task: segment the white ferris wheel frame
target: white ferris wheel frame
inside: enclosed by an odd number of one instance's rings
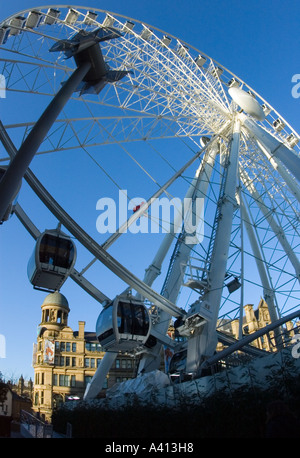
[[[299,203],[300,195],[296,172],[292,165],[299,160],[298,133],[258,94],[243,81],[213,59],[184,42],[146,24],[127,17],[93,8],[94,13],[102,15],[104,22],[92,21],[93,26],[114,26],[124,33],[122,48],[112,41],[105,48],[110,63],[119,66],[121,61],[124,69],[131,71],[126,81],[114,86],[114,96],[123,110],[130,110],[129,125],[123,126],[124,117],[113,116],[117,123],[115,128],[123,133],[123,142],[134,141],[136,131],[140,137],[150,138],[155,126],[160,126],[159,133],[163,137],[190,137],[199,146],[193,138],[209,134],[212,139],[166,181],[153,196],[159,196],[193,163],[221,140],[227,140],[229,145],[236,134],[238,138],[235,153],[236,166],[224,187],[224,201],[230,202],[231,212],[223,211],[229,221],[224,223],[222,234],[227,227],[229,239],[231,228],[230,224],[236,203],[229,200],[238,198],[247,233],[253,249],[264,292],[273,320],[278,318],[274,295],[274,289],[256,229],[251,218],[251,209],[241,193],[236,197],[234,177],[237,169],[241,183],[260,209],[293,267],[299,282],[300,266],[297,257],[284,234],[284,229],[277,218],[270,212],[259,191],[267,180],[261,171],[266,171],[276,184],[285,201],[290,204],[292,195]],[[146,298],[165,314],[164,318],[169,316],[186,318],[186,312],[176,305],[176,296],[172,301],[150,287],[156,276],[141,281],[106,251],[119,235],[121,231],[109,238],[103,246],[95,242],[63,209],[53,198],[29,169],[24,177],[34,191],[56,217],[86,249],[139,294]],[[59,57],[54,64],[38,56],[29,56],[27,51],[16,50],[17,58],[0,58],[9,66],[31,65],[38,69],[38,75],[30,82],[30,72],[21,75],[27,86],[26,92],[39,92],[37,84],[39,75],[47,68],[67,74],[74,69],[68,62],[62,64]],[[224,89],[236,85],[249,91],[264,108],[266,116],[263,121],[254,120],[234,104]],[[56,18],[55,24],[71,31],[73,35],[86,23],[89,10],[85,7],[70,8],[63,5],[54,5],[59,9],[68,9],[65,19]],[[4,20],[0,27],[13,27],[13,37],[21,36],[25,31],[37,38],[58,42],[62,37],[47,36],[36,29],[15,25],[14,18],[31,14],[31,8]],[[5,146],[11,160],[18,151],[7,134],[8,129],[25,127],[25,133],[34,123],[29,123],[1,126],[1,141]],[[71,278],[102,303],[110,299],[74,269]],[[87,120],[100,127],[103,117],[94,117],[92,113],[90,117],[69,119],[74,136],[84,149],[91,145],[88,134],[84,140],[80,138],[75,126],[78,121]],[[257,176],[250,164],[250,156],[258,149],[263,166]],[[38,232],[21,208],[17,206],[16,212],[35,237]],[[111,92],[103,90],[101,104],[114,108]],[[114,136],[101,127],[102,143],[115,142]],[[146,207],[142,207],[128,220],[129,225],[140,217]],[[53,151],[67,149],[59,136],[57,145],[53,144]],[[50,6],[34,9],[47,19]],[[167,251],[163,246],[157,255],[161,262]],[[207,155],[203,165],[206,175],[210,167]],[[51,149],[45,149],[36,155],[51,153]],[[212,277],[218,278],[224,274],[224,269]],[[158,331],[162,336],[166,332],[165,326]],[[217,320],[216,309],[213,321],[213,329]],[[215,251],[221,253],[214,238]],[[178,129],[174,135],[173,126],[174,120]],[[63,119],[57,118],[56,124],[64,123]],[[273,189],[269,189],[269,199],[272,198]],[[287,157],[292,159],[291,165],[285,161]],[[219,287],[215,285],[210,289],[216,291]],[[138,80],[133,74],[138,69]],[[72,19],[71,13],[75,13],[76,19]],[[239,155],[239,149],[243,149],[243,155]],[[190,262],[187,256],[182,262]],[[247,165],[250,169],[251,177],[247,171]],[[142,101],[142,109],[137,105]],[[231,182],[231,191],[227,188]],[[141,52],[145,57],[142,61]]]

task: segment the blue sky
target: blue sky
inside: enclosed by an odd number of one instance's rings
[[[261,95],[289,122],[296,131],[300,133],[300,100],[292,97],[292,76],[300,72],[300,42],[299,27],[300,5],[298,0],[267,0],[263,2],[259,0],[240,1],[204,0],[197,2],[193,0],[175,0],[171,2],[164,0],[141,1],[101,0],[82,0],[78,3],[83,6],[96,7],[142,21],[177,37],[203,51],[245,81]],[[33,290],[27,279],[26,270],[28,258],[33,248],[33,241],[15,217],[0,227],[0,248],[1,252],[0,271],[0,334],[4,335],[6,342],[6,358],[0,358],[0,371],[7,377],[32,377],[33,369],[31,364],[33,343],[36,339],[36,329],[41,317],[40,306],[46,294]],[[85,320],[87,329],[92,331],[99,312],[99,305],[70,281],[62,291],[69,300],[71,311],[69,324],[75,331],[78,320]],[[12,0],[0,4],[0,21],[19,10],[44,5],[40,2],[30,0],[22,1]],[[14,111],[7,98],[0,109]],[[23,201],[30,197],[25,187],[22,196]]]

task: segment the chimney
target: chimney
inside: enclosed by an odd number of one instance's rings
[[[83,321],[79,321],[78,323],[79,327],[78,336],[79,338],[84,339],[84,334],[85,322]]]

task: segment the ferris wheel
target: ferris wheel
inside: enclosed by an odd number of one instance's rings
[[[185,352],[185,373],[196,377],[201,371],[202,364],[214,355],[222,326],[238,319],[241,341],[243,310],[251,291],[255,288],[267,303],[272,323],[298,315],[300,267],[299,258],[299,182],[300,178],[299,135],[266,101],[243,81],[209,56],[177,38],[139,21],[102,10],[60,6],[23,10],[0,23],[1,72],[11,109],[1,115],[1,221],[5,222],[14,211],[37,242],[30,269],[30,280],[35,287],[57,291],[69,276],[104,306],[97,324],[97,335],[106,353],[88,396],[96,395],[119,350],[141,355],[139,374],[159,368],[162,345],[168,346],[177,354]],[[58,227],[47,229],[33,212],[30,203],[21,207],[14,199],[22,190],[22,176],[33,191],[55,219]],[[167,332],[173,319],[178,340],[171,340]],[[120,283],[102,281],[103,269]],[[104,205],[110,208],[110,213],[104,213]]]

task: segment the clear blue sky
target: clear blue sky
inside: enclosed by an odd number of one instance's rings
[[[300,99],[293,98],[291,94],[292,86],[291,80],[293,75],[300,72],[300,41],[299,28],[300,4],[298,0],[253,0],[245,1],[204,0],[197,2],[193,0],[154,0],[150,1],[118,0],[81,0],[78,5],[99,8],[139,20],[158,28],[194,46],[219,62],[246,82],[260,94],[293,126],[296,131],[300,132]],[[22,374],[27,378],[33,376],[32,359],[32,346],[36,339],[36,329],[41,317],[40,306],[46,294],[33,290],[27,279],[26,269],[28,258],[33,248],[33,241],[15,217],[0,227],[0,334],[4,335],[6,340],[6,359],[0,359],[0,371],[7,377],[17,378]],[[99,305],[70,281],[61,292],[66,295],[71,307],[70,326],[76,331],[78,320],[85,320],[87,329],[92,331],[99,312]],[[41,2],[29,0],[1,1],[0,10],[0,21],[21,9],[42,6]],[[7,100],[4,107],[14,113]],[[27,200],[26,187],[23,192],[22,199]]]

